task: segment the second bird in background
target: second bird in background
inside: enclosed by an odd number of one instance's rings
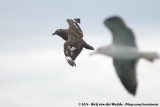
[[[113,63],[117,74],[121,81],[123,85],[128,91],[129,92],[134,95],[136,94],[137,85],[136,70],[136,65],[139,59],[142,58],[143,58],[149,61],[153,62],[154,60],[159,58],[158,54],[154,52],[143,52],[138,50],[137,47],[134,35],[130,28],[127,27],[123,20],[119,17],[113,17],[106,19],[104,22],[105,26],[108,27],[112,34],[113,38],[112,44],[111,44],[108,46],[101,47],[96,50],[96,52],[90,54],[90,55],[97,54],[101,54],[109,56],[113,58]]]

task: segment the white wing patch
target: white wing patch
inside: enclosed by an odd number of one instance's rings
[[[73,47],[68,46],[68,48],[72,51],[74,51],[76,48],[72,46]]]
[[[68,61],[72,61],[71,57],[67,56],[65,56],[66,60]],[[74,60],[73,59],[73,61],[74,61]]]
[[[67,56],[65,56],[66,60],[70,61],[71,59],[72,61],[71,57]]]
[[[74,47],[71,47],[70,50],[73,51],[77,48]]]

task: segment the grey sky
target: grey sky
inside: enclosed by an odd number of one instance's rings
[[[79,1],[71,0],[67,1],[57,0],[58,1],[52,0],[33,0],[35,1],[29,0],[13,0],[15,1],[7,0],[1,0],[0,6],[0,10],[1,16],[0,25],[1,47],[3,52],[6,50],[23,50],[22,46],[27,49],[31,49],[35,47],[38,48],[37,44],[38,45],[45,49],[51,48],[53,46],[51,38],[53,31],[59,28],[65,28],[69,27],[66,21],[67,18],[73,18],[77,17],[81,18],[82,23],[79,25],[81,26],[86,38],[93,35],[95,36],[99,35],[103,35],[107,34],[107,29],[103,25],[103,20],[108,17],[115,15],[121,16],[127,23],[132,28],[134,28],[134,33],[136,28],[141,28],[145,27],[146,29],[150,29],[151,32],[158,27],[159,23],[157,23],[160,18],[159,11],[159,7],[160,1],[158,0],[151,1],[151,0],[146,1],[144,0],[139,1],[137,0],[132,1],[124,0],[116,1],[118,0],[103,0],[99,1],[93,0],[83,0]],[[143,36],[145,35],[140,35]]]
[[[0,0],[0,47],[0,106],[3,107],[54,107],[76,107],[79,102],[103,102],[101,103],[110,102],[125,102],[156,103],[160,102],[160,86],[159,82],[160,70],[159,68],[160,62],[159,60],[152,64],[141,59],[137,68],[139,87],[138,85],[137,96],[134,98],[128,94],[119,81],[116,75],[113,67],[111,58],[98,55],[93,57],[88,57],[88,54],[92,51],[83,50],[76,60],[77,67],[75,68],[70,67],[66,61],[63,52],[63,40],[57,36],[50,35],[58,28],[68,28],[66,21],[67,18],[81,18],[81,22],[80,26],[83,31],[85,40],[96,48],[100,46],[109,44],[112,40],[110,31],[104,27],[103,22],[104,19],[115,15],[122,17],[126,23],[133,31],[136,36],[137,44],[141,50],[150,51],[155,51],[160,53],[159,43],[160,39],[160,32],[159,28],[160,24],[160,1],[158,0],[98,0],[56,0]]]
[[[66,1],[60,0],[54,1],[56,0],[33,0],[35,1],[29,0],[13,0],[15,1],[7,0],[1,0],[0,8],[1,18],[1,32],[3,35],[16,36],[22,36],[22,34],[28,36],[30,35],[33,36],[33,34],[38,35],[47,34],[58,27],[66,27],[68,26],[65,21],[68,18],[80,17],[82,21],[82,26],[84,26],[84,29],[86,33],[101,33],[105,31],[97,28],[102,28],[102,21],[107,17],[114,15],[118,15],[124,18],[129,22],[132,22],[129,24],[134,24],[134,23],[139,25],[148,24],[152,24],[152,25],[156,24],[160,17],[159,12],[159,7],[160,1],[156,0],[153,1],[149,0],[148,1],[142,0],[140,1],[136,0],[132,1],[124,0],[116,1],[118,0],[103,0],[99,1],[93,0],[84,0],[78,1],[72,0]]]

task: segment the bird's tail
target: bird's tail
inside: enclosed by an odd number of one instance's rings
[[[94,50],[94,48],[85,42],[83,43],[83,47],[87,49]]]
[[[159,55],[157,53],[153,52],[143,52],[141,55],[143,58],[151,62],[152,62],[156,59],[159,59]]]

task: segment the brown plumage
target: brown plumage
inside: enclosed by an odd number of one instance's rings
[[[79,18],[75,19],[67,19],[67,23],[69,24],[69,28],[67,29],[59,29],[55,31],[56,32],[51,35],[55,35],[55,34],[59,36],[66,41],[64,44],[64,51],[65,57],[68,63],[72,66],[76,66],[75,62],[74,62],[76,58],[80,53],[82,51],[83,47],[87,49],[94,50],[94,48],[86,43],[82,38],[83,38],[83,33],[81,29],[78,24],[79,22],[80,24],[80,19]]]

